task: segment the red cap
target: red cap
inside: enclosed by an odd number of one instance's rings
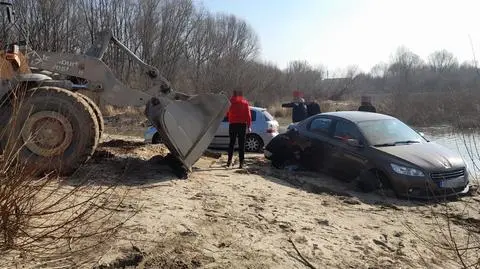
[[[296,97],[303,97],[303,93],[298,90],[294,90],[296,91],[293,91],[293,96]]]

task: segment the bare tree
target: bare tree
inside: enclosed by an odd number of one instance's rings
[[[209,89],[217,89],[225,91],[230,91],[234,89],[241,89],[245,91],[245,83],[249,78],[246,76],[250,61],[254,60],[257,55],[259,47],[258,42],[258,38],[250,26],[244,21],[239,19],[234,16],[226,15],[221,14],[215,17],[215,48],[211,58],[206,66],[205,72],[208,74],[209,78],[204,78],[207,80],[205,85]]]
[[[400,46],[392,58],[392,62],[388,70],[395,75],[400,75],[407,76],[409,75],[422,65],[422,61],[420,57],[416,54],[411,51],[407,48],[403,46]]]
[[[389,68],[388,64],[384,62],[380,62],[372,67],[370,71],[370,75],[371,75],[374,77],[379,77],[381,78],[386,77],[386,76],[388,72],[388,68]]]
[[[458,68],[458,61],[454,56],[454,55],[446,50],[439,50],[441,51],[436,51],[429,55],[428,60],[428,62],[433,71],[436,72],[443,73],[447,71],[451,71],[457,68]]]
[[[324,76],[324,70],[321,66],[314,68],[306,61],[300,61],[296,60],[289,63],[286,70],[287,84],[290,90],[299,90],[309,95],[313,95],[320,92],[321,88],[321,82]]]
[[[355,95],[369,92],[402,94],[416,92],[433,92],[457,90],[480,90],[480,83],[476,64],[459,64],[453,54],[445,50],[436,51],[429,55],[426,66],[420,57],[404,46],[399,47],[392,56],[389,63],[380,63],[373,67],[368,74],[359,74],[357,68],[342,69],[335,79],[328,78],[324,67],[313,67],[308,61],[292,61],[286,70],[281,70],[276,66],[258,61],[260,44],[254,29],[245,21],[231,14],[212,13],[193,0],[51,0],[42,1],[29,0],[15,0],[15,8],[21,31],[17,32],[3,26],[1,33],[3,43],[25,39],[33,49],[42,50],[80,53],[88,48],[100,30],[108,29],[129,48],[148,63],[157,66],[178,90],[195,93],[229,91],[235,88],[244,90],[267,106],[289,95],[291,90],[298,89],[317,97],[341,99],[350,94]],[[148,88],[148,83],[137,75],[138,66],[123,52],[113,46],[107,52],[103,59],[123,82],[137,89]]]
[[[158,39],[155,40],[155,48],[153,57],[154,61],[153,62],[158,65],[164,75],[167,79],[174,80],[176,71],[178,67],[177,65],[181,58],[192,28],[190,22],[194,14],[194,7],[191,0],[166,0],[161,7],[160,16],[160,25],[161,25]]]
[[[342,77],[333,81],[336,83],[330,83],[330,89],[328,89],[329,95],[330,93],[329,100],[340,100],[341,98],[355,90],[355,84],[360,73],[359,67],[356,65],[351,65],[344,70],[340,76]]]
[[[205,81],[202,76],[206,75],[204,72],[206,65],[211,61],[219,57],[218,52],[218,34],[215,30],[215,19],[208,11],[200,10],[194,16],[192,22],[193,28],[188,40],[188,43],[185,49],[185,56],[187,61],[192,63],[191,74],[191,79],[193,82],[193,86],[197,92],[207,90],[205,87]]]

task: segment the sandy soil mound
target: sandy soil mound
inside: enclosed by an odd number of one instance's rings
[[[141,140],[117,137],[110,137],[99,148],[93,159],[73,177],[67,180],[72,184],[117,184],[119,189],[129,189],[129,197],[124,201],[125,207],[141,205],[141,209],[116,235],[109,243],[96,250],[86,268],[121,268],[128,265],[132,268],[458,268],[454,253],[436,247],[448,243],[444,220],[436,213],[445,212],[445,206],[421,202],[398,200],[382,193],[365,194],[357,191],[354,186],[323,175],[305,172],[290,172],[273,169],[263,159],[261,155],[247,155],[247,169],[224,169],[225,155],[219,159],[204,157],[198,161],[193,172],[187,181],[178,179],[161,160],[169,152],[162,145],[144,145]],[[457,239],[462,240],[468,236],[467,229],[480,220],[478,209],[480,201],[477,197],[466,197],[456,201],[449,202],[451,230]],[[119,211],[117,216],[121,218],[123,213]],[[478,229],[470,232],[478,234]]]

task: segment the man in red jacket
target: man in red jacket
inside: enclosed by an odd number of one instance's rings
[[[239,162],[240,160],[239,168],[243,168],[244,162],[245,143],[246,131],[251,132],[251,116],[250,111],[249,104],[247,100],[243,98],[241,91],[234,91],[232,96],[230,100],[231,104],[227,116],[229,123],[229,135],[230,141],[228,151],[228,158],[227,167],[231,166],[235,143],[238,135],[239,157]]]

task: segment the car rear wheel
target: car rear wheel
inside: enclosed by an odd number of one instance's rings
[[[263,147],[263,142],[261,138],[258,135],[252,134],[249,135],[248,134],[245,140],[245,150],[249,152],[259,152]]]

